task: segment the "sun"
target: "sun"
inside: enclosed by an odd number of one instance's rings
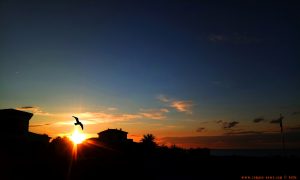
[[[77,145],[78,144],[82,143],[86,138],[86,135],[85,134],[81,132],[76,129],[75,129],[71,136],[69,137],[73,143]]]

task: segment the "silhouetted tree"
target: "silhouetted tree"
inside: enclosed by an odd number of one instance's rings
[[[141,142],[145,148],[150,149],[148,150],[153,149],[157,146],[157,145],[155,141],[155,136],[152,134],[145,134],[141,140]]]
[[[72,150],[73,146],[71,141],[66,137],[57,137],[51,141],[50,146],[51,149],[55,156],[67,158],[70,158],[72,154]]]

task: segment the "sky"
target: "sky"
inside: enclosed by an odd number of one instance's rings
[[[159,143],[167,145],[177,144],[184,147],[237,148],[281,148],[280,129],[278,118],[282,112],[287,147],[300,149],[300,55],[299,48],[300,16],[299,5],[293,1],[201,1],[96,1],[33,1],[3,0],[0,6],[0,100],[0,109],[13,108],[34,113],[29,130],[36,133],[47,134],[52,137],[67,135],[73,131],[74,115],[80,118],[85,127],[84,132],[90,137],[96,137],[97,133],[108,128],[121,128],[128,133],[128,137],[138,141],[144,134],[151,133],[155,135]]]

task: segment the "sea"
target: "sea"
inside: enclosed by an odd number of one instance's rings
[[[210,154],[213,156],[239,156],[258,157],[264,157],[281,156],[296,157],[300,157],[300,149],[287,149],[284,151],[281,149],[211,149]]]

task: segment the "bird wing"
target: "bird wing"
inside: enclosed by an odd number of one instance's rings
[[[77,117],[73,116],[71,117],[74,117],[76,120],[76,122],[79,122],[79,119]]]
[[[82,129],[83,131],[83,125],[80,121],[79,125],[80,125]]]

